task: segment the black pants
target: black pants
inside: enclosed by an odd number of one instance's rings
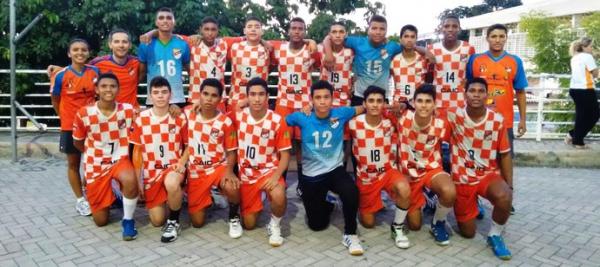
[[[600,117],[600,110],[597,96],[595,90],[587,89],[570,89],[569,93],[575,103],[575,124],[573,129],[569,133],[573,140],[573,145],[584,145],[584,137],[588,134],[598,121]]]
[[[328,227],[330,220],[330,216],[335,206],[331,203],[326,201],[327,192],[331,191],[339,195],[342,203],[344,220],[345,224],[344,229],[344,234],[356,234],[357,224],[358,199],[359,195],[357,186],[350,176],[346,172],[342,166],[340,166],[332,171],[315,177],[302,176],[299,180],[299,187],[301,191],[301,196],[306,212],[309,228],[314,231],[324,230]],[[318,180],[315,182],[310,182],[313,180]]]

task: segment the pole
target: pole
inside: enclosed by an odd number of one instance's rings
[[[16,100],[16,52],[14,40],[15,36],[16,28],[16,21],[15,0],[9,0],[10,19],[10,36],[9,40],[10,46],[10,99],[11,108],[10,106],[11,118],[11,138],[12,162],[17,162],[17,135],[16,131],[17,125],[16,112],[16,108],[14,104]]]

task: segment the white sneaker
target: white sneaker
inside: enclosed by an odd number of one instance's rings
[[[284,240],[282,236],[281,235],[281,230],[280,226],[270,222],[267,226],[267,231],[269,238],[269,244],[274,247],[278,247],[282,245]]]
[[[395,244],[396,246],[400,248],[405,249],[410,247],[410,242],[408,238],[404,233],[402,225],[397,225],[399,224],[392,223],[390,227],[391,227],[391,236],[393,240],[394,238]]]
[[[82,199],[84,200],[77,201],[76,206],[76,211],[82,216],[90,216],[91,214],[91,209],[89,203],[86,199]]]
[[[363,255],[364,251],[364,250],[360,243],[360,240],[357,235],[348,235],[344,234],[343,237],[342,244],[347,247],[350,254],[354,256],[358,256]]]
[[[162,231],[161,242],[166,243],[172,242],[176,240],[180,234],[181,229],[181,225],[174,220],[167,220],[167,221],[161,230]]]
[[[236,217],[233,218],[229,220],[229,235],[230,237],[235,239],[241,237],[243,232],[243,229],[241,225],[240,218],[236,216]]]

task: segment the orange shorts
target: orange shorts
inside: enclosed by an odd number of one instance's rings
[[[269,173],[258,179],[256,183],[252,184],[244,183],[240,184],[240,202],[241,215],[244,216],[255,213],[260,212],[263,208],[261,193],[265,191],[260,187],[271,177]],[[283,176],[277,182],[285,188],[286,185]],[[271,199],[267,193],[267,198]]]
[[[167,201],[167,192],[164,183],[166,176],[173,172],[173,168],[169,168],[160,172],[157,178],[149,181],[151,179],[144,179],[144,192],[145,204],[147,209],[151,209],[159,205],[161,205]]]
[[[403,175],[399,171],[395,169],[389,169],[384,173],[382,178],[370,184],[363,184],[357,178],[357,186],[359,190],[359,213],[374,213],[378,211],[384,207],[381,197],[381,191],[385,190],[392,199],[396,197],[396,194],[393,189],[394,184],[403,179],[405,179]]]
[[[445,173],[441,167],[437,169],[431,170],[426,173],[416,181],[411,180],[410,184],[411,190],[410,203],[409,212],[412,212],[416,210],[419,210],[425,205],[426,201],[425,197],[423,193],[423,187],[431,188],[431,182],[434,177],[442,173]]]
[[[301,110],[287,107],[278,105],[276,105],[274,112],[279,115],[283,117],[285,119],[287,115],[288,115]],[[289,127],[292,129],[291,132],[294,140],[301,140],[301,132],[299,127]]]
[[[456,199],[454,207],[455,217],[458,222],[465,222],[475,219],[479,212],[477,205],[477,197],[480,196],[487,198],[487,190],[490,183],[497,180],[502,178],[499,174],[493,173],[486,176],[480,180],[478,184],[471,185],[467,184],[456,184]]]
[[[111,166],[107,173],[101,176],[99,176],[91,182],[88,179],[86,186],[87,196],[92,212],[93,213],[109,207],[111,206],[115,199],[112,189],[112,179],[117,179],[122,172],[129,171],[133,171],[134,167],[129,159],[125,158],[118,161]]]
[[[210,191],[213,186],[218,186],[225,172],[227,167],[223,164],[222,166],[216,167],[214,172],[209,175],[199,177],[196,175],[189,173],[187,181],[187,190],[186,190],[188,198],[188,210],[190,214],[194,213],[206,208],[212,204],[212,199]]]

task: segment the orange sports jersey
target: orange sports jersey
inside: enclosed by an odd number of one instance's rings
[[[488,105],[492,108],[500,113],[504,116],[504,126],[507,128],[513,128],[514,108],[513,109],[514,90],[522,90],[528,86],[528,83],[521,59],[517,56],[504,52],[500,57],[495,58],[488,52],[481,54],[477,54],[471,57],[467,69],[467,78],[477,77],[484,78],[488,84]]]
[[[489,109],[481,122],[473,122],[467,114],[465,108],[453,108],[448,110],[448,121],[452,130],[450,141],[451,145],[451,152],[452,174],[454,182],[458,184],[476,184],[487,175],[499,172],[497,158],[499,153],[506,153],[510,152],[510,145],[508,140],[507,131],[503,124],[503,116]]]
[[[443,46],[442,42],[435,43],[428,47],[431,52],[435,57],[436,62],[435,67],[435,74],[433,83],[436,87],[436,104],[437,108],[464,107],[464,88],[466,72],[466,67],[469,57],[475,53],[474,47],[464,41],[460,41],[459,46],[453,51],[449,51]]]
[[[449,131],[447,122],[440,118],[434,117],[428,125],[422,128],[418,126],[414,119],[415,113],[408,109],[398,121],[400,150],[400,155],[401,169],[403,173],[409,176],[412,181],[417,181],[429,171],[442,168],[441,147],[442,141],[449,141]]]
[[[291,51],[289,42],[269,41],[273,48],[273,64],[278,66],[279,77],[278,86],[277,106],[287,107],[288,108],[299,109],[310,104],[310,87],[312,83],[311,74],[312,68],[315,61],[315,55],[311,54],[306,44],[298,51],[294,53]]]
[[[188,37],[182,36],[186,41],[190,47],[190,74],[189,78],[190,84],[188,102],[199,99],[200,95],[200,86],[205,79],[212,78],[220,80],[222,84],[225,84],[225,69],[227,61],[227,55],[232,44],[244,40],[240,37],[230,37],[218,38],[213,46],[209,47],[203,41],[198,45],[194,46]]]
[[[99,74],[98,70],[95,66],[85,65],[82,71],[78,72],[69,66],[57,72],[55,72],[51,78],[50,92],[52,96],[60,97],[59,112],[61,131],[71,131],[73,127],[74,116],[81,107],[94,103],[95,99],[95,82]]]
[[[356,173],[357,181],[361,181],[362,184],[370,184],[382,178],[384,173],[391,169],[397,169],[397,133],[394,125],[390,119],[383,118],[379,125],[373,127],[366,122],[366,115],[362,114],[350,120],[348,124],[349,133],[352,137],[352,148],[353,154],[357,160],[357,168]]]
[[[119,92],[115,100],[120,103],[127,103],[132,105],[137,108],[139,106],[137,98],[139,77],[139,61],[135,56],[128,55],[124,64],[120,64],[114,61],[112,55],[108,55],[106,56],[98,57],[88,63],[95,66],[99,69],[100,73],[105,73],[110,72],[116,75],[119,81]]]
[[[176,164],[182,153],[183,148],[187,135],[187,121],[185,115],[181,114],[175,118],[167,114],[163,117],[159,117],[154,114],[152,109],[148,109],[141,112],[135,120],[132,129],[129,139],[130,143],[141,146],[142,151],[144,185],[152,184],[154,180],[160,178],[160,173],[169,169],[171,165]]]
[[[257,77],[267,80],[269,69],[269,55],[266,49],[261,45],[250,46],[246,41],[243,42],[235,43],[231,46],[228,56],[231,62],[232,67],[231,82],[231,86],[229,94],[229,101],[237,101],[245,98],[246,92],[245,86],[250,79]]]
[[[188,119],[188,136],[187,140],[189,156],[188,165],[189,172],[192,179],[201,178],[215,172],[219,167],[227,164],[226,159],[226,153],[237,149],[237,134],[232,121],[229,117],[221,113],[214,118],[207,120],[203,119],[200,113],[195,112],[190,108],[186,108],[185,113]]]
[[[334,57],[335,61],[334,66],[334,70],[330,71],[323,67],[321,67],[321,71],[320,79],[330,82],[334,87],[332,107],[349,106],[350,103],[352,82],[352,64],[354,57],[354,53],[352,49],[344,48],[337,53],[334,52]],[[321,61],[324,58],[324,54],[322,45],[318,46]]]
[[[418,86],[424,83],[425,76],[427,72],[426,60],[419,54],[415,52],[416,56],[410,63],[405,59],[402,53],[400,53],[394,57],[391,63],[391,72],[394,82],[393,101],[396,102],[411,101],[413,98],[414,92]]]
[[[96,104],[83,107],[77,112],[73,126],[73,139],[78,140],[85,140],[83,158],[85,178],[88,184],[93,183],[96,178],[102,177],[109,172],[114,164],[121,159],[128,159],[129,140],[128,138],[134,119],[134,108],[130,104],[124,103],[117,103],[115,111],[108,117],[101,113]]]
[[[238,158],[239,176],[242,182],[246,184],[254,184],[262,177],[269,174],[277,168],[279,163],[278,151],[291,149],[291,138],[288,127],[284,118],[268,109],[265,117],[257,121],[252,117],[248,108],[246,108],[241,111],[233,114],[238,136]]]

